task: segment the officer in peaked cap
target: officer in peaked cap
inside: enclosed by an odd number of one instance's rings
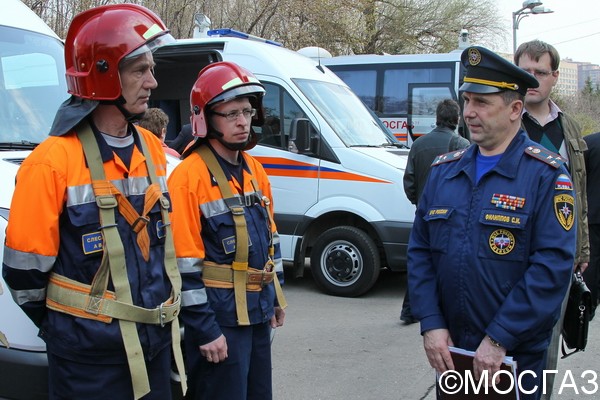
[[[461,56],[461,63],[466,69],[466,74],[463,85],[458,90],[476,93],[496,93],[505,90],[511,90],[519,93],[525,95],[528,88],[537,88],[539,84],[535,77],[531,74],[525,71],[491,51],[483,47],[473,46],[464,50]]]
[[[418,205],[408,245],[408,277],[412,313],[420,323],[427,360],[440,374],[455,369],[448,344],[475,352],[473,363],[474,378],[491,377],[498,372],[505,356],[511,356],[518,364],[519,372],[530,372],[520,376],[520,400],[539,400],[543,388],[542,377],[552,329],[559,317],[561,304],[568,288],[574,260],[577,218],[572,183],[562,159],[531,140],[521,128],[523,101],[527,89],[538,87],[538,82],[534,77],[485,48],[469,47],[462,53],[462,62],[466,69],[466,76],[460,89],[464,103],[463,118],[471,134],[472,145],[465,149],[441,155],[433,162]]]

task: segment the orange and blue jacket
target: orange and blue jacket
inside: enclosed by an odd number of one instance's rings
[[[235,327],[237,323],[234,289],[206,287],[202,279],[202,268],[205,260],[220,264],[232,264],[235,256],[235,226],[232,214],[205,162],[196,152],[192,152],[177,166],[169,177],[168,183],[173,209],[171,218],[175,248],[179,271],[182,277],[182,307],[181,316],[186,328],[186,338],[193,337],[197,346],[209,343],[221,335],[220,326]],[[242,151],[242,183],[231,175],[221,158],[217,155],[236,200],[236,205],[243,204],[249,239],[249,267],[262,270],[268,260],[268,250],[272,236],[275,250],[273,259],[279,280],[283,284],[283,268],[279,240],[275,225],[269,223],[269,214],[273,215],[272,192],[266,172],[258,161]],[[266,323],[274,314],[275,294],[273,281],[260,291],[246,291],[250,324]],[[260,204],[263,195],[271,200],[267,210]],[[256,191],[251,182],[253,176],[258,184]]]
[[[71,131],[63,136],[51,136],[39,145],[26,159],[18,171],[7,230],[3,264],[3,275],[14,299],[40,329],[40,335],[46,342],[48,351],[68,359],[105,362],[125,362],[126,358],[120,328],[117,320],[108,323],[81,318],[47,309],[45,304],[46,288],[50,273],[54,272],[84,284],[90,284],[99,268],[103,252],[103,241],[100,232],[99,213],[91,183],[91,178],[81,144],[75,132]],[[149,262],[145,261],[136,242],[136,234],[116,209],[116,221],[125,252],[126,266],[134,304],[146,308],[154,308],[170,297],[171,287],[164,266],[164,231],[158,202],[148,214],[150,221],[147,226],[150,239]],[[130,126],[134,133],[134,148],[129,168],[116,156],[100,134],[94,130],[104,164],[106,177],[124,194],[139,214],[143,212],[145,190],[150,183],[138,135],[143,136],[152,157],[162,192],[168,197],[166,182],[166,159],[160,142],[150,131]],[[138,332],[145,356],[151,358],[171,342],[170,325],[163,327],[138,323]],[[114,289],[109,282],[109,290]]]

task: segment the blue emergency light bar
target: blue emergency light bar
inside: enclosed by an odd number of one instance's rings
[[[262,38],[242,32],[229,28],[223,28],[217,29],[207,31],[207,35],[210,36],[233,37],[258,41],[265,43],[274,45],[278,46],[282,46],[282,44],[278,42]]]

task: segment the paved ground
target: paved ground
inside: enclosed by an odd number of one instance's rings
[[[405,275],[387,272],[381,276],[375,288],[361,298],[342,298],[325,295],[319,292],[310,276],[300,279],[287,278],[284,288],[289,305],[285,326],[277,331],[273,342],[274,370],[274,400],[434,400],[434,372],[428,365],[423,350],[418,324],[404,325],[398,319],[405,287]],[[586,383],[592,376],[588,375],[585,380],[579,376],[586,370],[599,371],[600,341],[597,337],[600,332],[600,318],[592,322],[589,345],[587,351],[559,361],[559,373],[555,389],[554,400],[600,399],[600,388],[596,394],[583,394],[580,388],[577,395],[573,386],[565,386],[559,395],[559,386],[564,377],[579,388],[583,386],[590,391],[594,391],[594,383]],[[568,369],[572,372],[573,381],[565,373]]]

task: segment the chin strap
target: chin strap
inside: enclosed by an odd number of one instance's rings
[[[100,101],[100,104],[107,105],[112,105],[116,106],[125,118],[127,122],[132,123],[137,122],[143,118],[145,112],[134,114],[131,113],[123,107],[126,102],[122,95],[117,99],[115,100],[110,100]]]

